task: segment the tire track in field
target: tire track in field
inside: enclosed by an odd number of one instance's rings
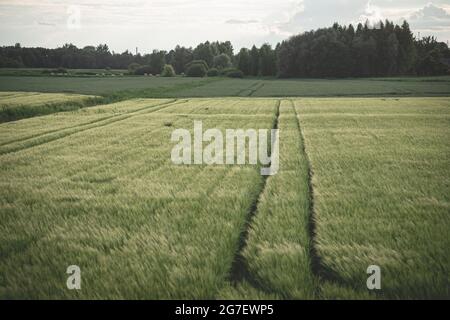
[[[177,104],[185,103],[189,100],[174,100],[155,106],[147,107],[131,113],[113,117],[107,119],[102,123],[95,122],[94,124],[82,125],[81,124],[81,128],[77,127],[70,129],[63,129],[59,131],[54,134],[39,136],[35,140],[29,139],[18,145],[9,147],[7,146],[4,148],[0,148],[0,155],[4,155],[24,150],[47,143],[67,137],[71,135],[93,129],[102,127],[131,118],[135,116],[143,115],[155,112],[168,107]],[[147,112],[141,112],[142,110],[146,111],[147,109],[151,109]]]
[[[6,146],[15,143],[22,142],[27,140],[54,133],[66,130],[84,126],[92,124],[118,116],[119,115],[112,115],[114,116],[105,117],[98,119],[97,119],[83,123],[77,125],[60,128],[43,132],[31,135],[17,139],[1,143],[0,142],[0,147]],[[25,119],[20,119],[23,120]]]
[[[259,203],[261,198],[264,193],[266,187],[268,176],[262,176],[262,178],[257,195],[253,200],[246,218],[245,224],[245,228],[241,233],[239,238],[238,247],[230,271],[229,280],[234,287],[245,281],[258,290],[269,293],[260,285],[260,281],[249,271],[248,265],[245,257],[243,254],[247,244],[248,236],[252,221],[257,212]],[[272,127],[272,129],[278,129],[278,125],[279,121],[281,100],[278,100],[276,106],[276,117]]]
[[[237,96],[241,96],[241,94],[247,91],[250,91],[251,92],[253,88],[257,87],[260,84],[259,81],[255,81],[255,82],[250,85],[250,86],[240,90],[236,93]],[[248,94],[244,96],[249,96]]]
[[[317,250],[317,234],[316,215],[314,207],[314,189],[312,181],[313,176],[313,172],[310,159],[308,154],[306,150],[305,140],[305,136],[302,128],[300,118],[298,113],[296,109],[294,101],[290,100],[292,105],[293,110],[295,114],[297,126],[299,132],[301,144],[301,149],[303,153],[306,160],[307,167],[308,173],[308,191],[309,195],[308,224],[308,234],[310,241],[309,249],[309,253],[311,264],[311,271],[313,275],[318,279],[324,276],[323,264]],[[316,291],[321,290],[317,286]],[[315,292],[316,296],[318,296],[318,292]]]
[[[55,129],[32,135],[6,142],[0,143],[0,147],[9,145],[15,143],[22,142],[31,139],[50,134],[67,130],[81,127],[93,124],[113,118],[123,116],[134,113],[160,106],[168,103],[172,103],[176,101],[176,99],[172,99],[172,100],[158,104],[144,107],[126,112],[118,114],[102,117],[101,118],[89,121],[75,125],[62,128]]]
[[[259,85],[250,90],[250,94],[249,92],[248,97],[254,96],[253,95],[254,93],[261,89],[265,86],[265,83],[260,83]]]

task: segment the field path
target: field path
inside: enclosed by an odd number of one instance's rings
[[[252,204],[246,219],[245,225],[245,229],[241,232],[239,242],[239,246],[231,268],[230,277],[230,281],[235,285],[240,282],[244,281],[248,281],[257,287],[257,282],[252,279],[252,275],[249,273],[246,260],[243,253],[247,244],[248,237],[252,222],[256,214],[257,214],[259,202],[262,200],[262,196],[265,190],[267,184],[268,176],[263,176],[261,186],[259,187],[260,189]],[[280,113],[280,107],[281,101],[277,100],[276,117],[274,121],[272,129],[278,129],[278,125]]]
[[[307,166],[308,180],[308,201],[309,205],[308,212],[308,230],[310,242],[309,247],[309,255],[311,263],[311,271],[318,280],[324,274],[321,270],[321,264],[320,257],[317,252],[316,247],[316,234],[317,230],[316,225],[316,220],[314,206],[314,197],[313,174],[311,163],[309,156],[307,152],[305,138],[304,133],[301,126],[300,118],[299,114],[296,109],[295,103],[291,99],[292,108],[295,114],[297,126],[299,133],[301,141],[301,149],[304,156],[304,162]],[[320,295],[319,291],[321,286],[316,286],[315,291],[316,296]]]

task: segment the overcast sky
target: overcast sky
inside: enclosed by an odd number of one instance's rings
[[[107,43],[112,51],[122,52],[128,49],[134,51],[137,46],[140,52],[146,53],[154,49],[171,49],[176,45],[193,46],[206,40],[230,40],[236,49],[245,46],[267,42],[274,44],[294,34],[320,27],[331,26],[334,21],[343,24],[362,22],[366,20],[375,21],[385,18],[399,22],[406,18],[410,23],[413,31],[422,35],[436,35],[440,41],[450,40],[450,0],[435,0],[431,2],[419,0],[228,0],[41,0],[0,0],[0,45],[11,45],[19,41],[24,46],[57,47],[69,42],[80,47],[102,43]]]

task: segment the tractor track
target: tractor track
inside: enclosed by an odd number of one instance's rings
[[[168,102],[143,108],[129,113],[111,117],[88,124],[84,124],[59,130],[52,133],[48,133],[21,141],[22,143],[16,146],[12,146],[8,148],[9,144],[0,149],[0,155],[4,155],[13,153],[41,145],[64,138],[71,135],[92,129],[99,128],[115,123],[126,120],[135,116],[143,115],[152,113],[176,104],[186,103],[189,100],[173,100]],[[149,112],[141,112],[149,109]],[[97,123],[103,121],[103,123]]]
[[[299,116],[295,107],[295,103],[291,100],[290,101],[296,118],[297,128],[298,128],[301,141],[301,149],[305,157],[307,165],[308,175],[308,196],[309,200],[308,217],[308,236],[310,240],[309,251],[309,255],[311,263],[311,271],[314,276],[319,279],[325,275],[323,268],[322,269],[323,264],[317,250],[317,234],[316,215],[314,207],[314,188],[312,180],[313,176],[313,172],[310,159],[306,150],[304,133],[301,126]],[[316,287],[316,291],[320,290]]]
[[[250,94],[249,92],[248,97],[252,97],[254,93],[261,89],[265,86],[265,83],[259,83],[258,86],[256,86],[250,90]]]
[[[244,97],[249,96],[249,94],[243,95],[242,94],[247,91],[252,92],[252,88],[253,89],[259,85],[261,83],[258,81],[256,81],[249,86],[243,89],[240,90],[235,94],[240,97]]]
[[[251,205],[245,220],[244,229],[239,236],[238,247],[234,257],[229,276],[229,280],[234,287],[245,281],[254,287],[264,292],[271,293],[261,285],[261,281],[258,280],[255,275],[250,272],[244,253],[246,247],[251,224],[257,212],[259,203],[266,187],[269,176],[262,176],[262,181],[258,192]],[[278,125],[280,113],[281,100],[278,100],[276,106],[276,117],[272,129],[278,129]]]
[[[123,116],[131,114],[145,110],[151,108],[160,106],[168,103],[172,103],[176,101],[176,98],[169,101],[159,104],[144,107],[139,109],[126,112],[114,115],[104,117],[75,125],[57,129],[51,130],[21,138],[1,143],[0,142],[0,147],[6,146],[15,143],[21,142],[49,134],[55,133],[71,129],[79,128],[85,126],[108,120],[112,118]]]

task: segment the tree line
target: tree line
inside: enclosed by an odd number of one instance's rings
[[[278,75],[282,77],[357,77],[411,75],[417,74],[422,75],[435,75],[448,73],[448,67],[445,63],[450,56],[450,52],[446,44],[437,42],[435,38],[427,37],[416,41],[406,21],[400,26],[388,21],[380,22],[376,27],[370,28],[368,24],[358,24],[356,30],[351,23],[348,27],[335,24],[330,28],[316,30],[292,37],[288,40],[282,42],[277,49],[278,61]]]
[[[236,54],[230,41],[203,42],[194,48],[178,46],[169,51],[156,50],[148,54],[133,54],[128,51],[121,53],[111,52],[106,44],[78,48],[71,43],[55,49],[21,47],[19,43],[14,46],[4,46],[0,48],[0,67],[21,68],[19,67],[36,68],[103,69],[127,69],[136,74],[159,74],[170,65],[177,74],[186,74],[195,69],[199,76],[205,76],[210,68],[209,74],[220,74],[221,70],[236,70],[246,76],[311,77],[315,78],[328,77],[358,77],[412,75],[441,75],[449,73],[450,51],[446,43],[439,42],[433,37],[418,39],[414,37],[407,22],[397,25],[389,21],[384,21],[371,28],[368,23],[363,24],[343,26],[336,23],[331,27],[307,32],[294,36],[278,44],[274,47],[265,43],[261,47],[243,48]]]

